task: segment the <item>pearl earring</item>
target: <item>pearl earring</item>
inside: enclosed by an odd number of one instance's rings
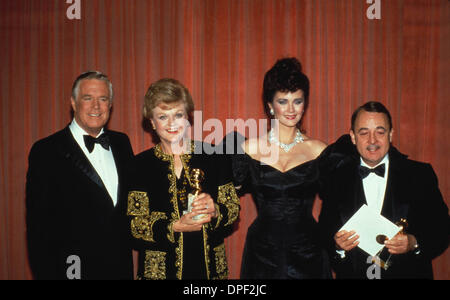
[[[275,115],[274,112],[274,111],[271,107],[270,112],[270,113],[273,117]]]

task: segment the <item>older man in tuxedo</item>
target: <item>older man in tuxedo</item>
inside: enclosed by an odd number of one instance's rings
[[[80,75],[73,84],[71,101],[74,117],[71,123],[64,129],[35,143],[30,151],[26,190],[27,228],[29,263],[35,279],[132,279],[132,255],[129,243],[125,216],[128,168],[133,157],[133,152],[129,139],[125,134],[104,129],[109,119],[112,105],[113,92],[111,83],[107,76],[97,71],[90,71]]]
[[[380,102],[368,102],[357,109],[353,114],[350,136],[343,136],[325,152],[341,152],[346,149],[348,155],[342,160],[327,181],[321,194],[323,205],[319,222],[332,257],[337,278],[367,278],[373,275],[377,278],[433,278],[431,261],[448,247],[449,227],[448,209],[439,190],[437,178],[430,164],[410,160],[391,145],[393,130],[390,112]],[[405,218],[409,225],[403,234],[398,234],[390,240],[385,241],[385,259],[389,258],[390,265],[388,269],[380,268],[378,274],[370,270],[372,259],[358,247],[358,231],[338,231],[363,204],[395,223]]]

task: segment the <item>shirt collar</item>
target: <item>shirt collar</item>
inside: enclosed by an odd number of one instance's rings
[[[89,135],[84,129],[80,127],[75,119],[76,118],[74,118],[69,126],[72,132],[76,138],[81,138],[82,140],[84,135]],[[96,137],[100,136],[104,131],[103,127]]]
[[[80,127],[74,118],[69,126],[69,128],[74,138],[79,145],[87,155],[90,154],[85,145],[84,140],[84,135],[89,135],[84,129]],[[97,136],[98,137],[99,136],[104,132],[103,127]]]

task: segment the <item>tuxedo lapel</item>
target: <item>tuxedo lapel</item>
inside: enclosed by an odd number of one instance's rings
[[[382,215],[389,220],[393,222],[395,222],[394,215],[393,216],[394,210],[394,204],[396,201],[394,200],[393,187],[393,181],[395,181],[395,176],[393,176],[392,168],[392,165],[391,165],[388,172],[388,176],[386,186],[385,194],[382,207],[381,214]]]
[[[74,138],[68,126],[64,130],[61,150],[64,157],[72,162],[73,165],[79,169],[89,178],[96,184],[107,192],[106,188],[103,182],[98,174]]]
[[[407,195],[399,195],[397,191],[402,190],[401,171],[395,158],[390,156],[389,168],[385,196],[382,210],[381,214],[385,217],[391,221],[395,223],[399,221],[403,218],[406,219],[408,212],[409,208],[409,204],[401,198],[407,197]]]
[[[355,179],[355,185],[354,204],[354,208],[357,210],[364,204],[368,205],[367,204],[367,199],[366,201],[363,185],[362,180],[359,175],[357,171],[354,173],[356,173],[354,177]]]
[[[344,181],[341,186],[346,187],[343,189],[342,200],[342,206],[340,210],[341,212],[341,218],[342,224],[345,224],[353,215],[363,204],[367,204],[366,201],[363,189],[362,181],[358,173],[357,164],[353,163],[347,168],[345,176],[342,176],[342,180]]]
[[[123,170],[124,166],[120,155],[121,152],[120,145],[116,139],[114,135],[109,132],[108,132],[110,139],[110,141],[111,145],[110,145],[114,160],[116,168],[118,179],[117,195],[120,197],[121,189],[122,186],[123,188],[123,184],[122,184],[124,179],[122,175],[124,174]]]

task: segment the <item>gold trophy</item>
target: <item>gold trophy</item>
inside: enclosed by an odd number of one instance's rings
[[[187,213],[193,212],[192,211],[192,204],[193,202],[196,198],[202,191],[201,185],[200,184],[204,179],[204,172],[200,169],[196,168],[191,170],[190,177],[190,184],[192,188],[192,192],[188,194],[188,204]],[[195,220],[201,219],[201,218],[205,217],[205,214],[201,214],[194,217],[192,218]]]
[[[374,263],[386,270],[390,267],[391,263],[390,259],[391,259],[392,254],[390,254],[386,247],[383,247],[372,259],[372,263]],[[407,220],[402,218],[399,222],[396,222],[396,225],[401,228],[398,234],[404,234],[406,229],[408,226]],[[388,238],[384,235],[379,235],[376,237],[376,241],[380,244],[384,245],[384,243]]]

